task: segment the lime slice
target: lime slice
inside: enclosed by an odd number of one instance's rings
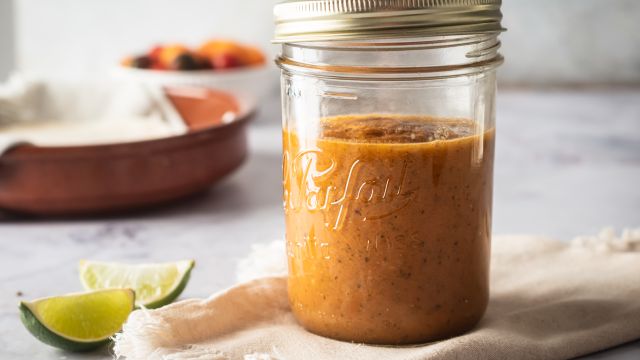
[[[186,260],[172,263],[131,265],[124,264],[87,261],[80,261],[80,278],[85,289],[92,290],[114,288],[133,288],[136,294],[136,306],[143,306],[151,309],[160,307],[170,303],[182,293],[189,279],[190,273],[195,264],[194,260]]]
[[[108,342],[110,337],[120,330],[134,307],[135,295],[131,289],[112,289],[87,293],[75,294],[45,298],[29,302],[20,302],[21,319],[26,328],[37,338],[43,342],[55,347],[71,351],[84,351],[94,349]]]

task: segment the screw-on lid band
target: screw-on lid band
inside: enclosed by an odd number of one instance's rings
[[[274,42],[296,42],[338,40],[359,40],[401,37],[410,37],[498,32],[504,31],[500,23],[503,15],[500,10],[501,0],[287,0],[276,5],[274,11],[276,26]]]

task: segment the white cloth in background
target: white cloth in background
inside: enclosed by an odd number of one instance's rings
[[[640,338],[640,229],[626,232],[617,239],[609,229],[598,236],[577,239],[570,245],[546,238],[531,236],[501,236],[493,238],[491,286],[491,299],[487,314],[474,331],[451,339],[430,344],[410,347],[380,347],[336,341],[308,333],[296,323],[288,307],[285,276],[268,277],[249,281],[217,294],[206,300],[186,300],[155,310],[139,310],[132,313],[121,334],[116,335],[115,350],[117,357],[133,360],[278,359],[282,360],[313,359],[412,359],[564,359],[586,354]],[[284,268],[285,259],[282,246],[270,245],[254,248],[253,256],[262,258],[244,261],[245,266],[260,264],[271,271]],[[245,271],[243,278],[254,277]]]
[[[116,143],[152,139],[184,134],[188,129],[160,88],[153,87],[132,82],[77,82],[55,79],[33,79],[14,73],[6,83],[0,83],[0,154],[21,142],[45,146],[65,146]]]

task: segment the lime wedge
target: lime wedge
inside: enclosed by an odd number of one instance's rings
[[[37,338],[43,342],[55,347],[71,351],[87,351],[98,347],[108,342],[110,337],[120,330],[134,307],[135,295],[131,289],[114,289],[93,292],[45,298],[29,302],[20,302],[21,319],[26,328]]]
[[[160,307],[170,303],[182,293],[189,279],[190,273],[195,264],[194,260],[187,260],[170,263],[131,265],[115,263],[80,261],[80,278],[85,289],[92,290],[115,288],[129,288],[134,289],[136,296],[136,306],[143,306],[151,309]]]

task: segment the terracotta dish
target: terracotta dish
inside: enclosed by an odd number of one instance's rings
[[[223,122],[224,106],[230,111],[238,110],[234,99],[223,93],[211,91],[195,100],[179,91],[173,95],[169,92],[170,98],[191,129],[188,134],[162,139],[118,144],[62,147],[44,147],[25,145],[14,148],[0,157],[0,208],[37,215],[82,215],[114,212],[145,207],[170,201],[205,190],[214,183],[238,168],[247,155],[246,126],[252,114],[245,115],[227,123]]]

